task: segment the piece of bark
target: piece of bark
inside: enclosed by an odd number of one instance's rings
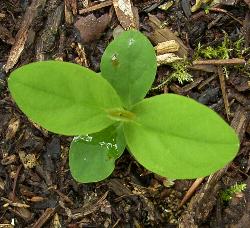
[[[80,40],[84,43],[88,43],[92,41],[96,40],[101,37],[102,34],[105,30],[110,22],[111,18],[110,19],[109,14],[105,14],[98,18],[95,17],[94,14],[91,14],[85,17],[81,17],[76,21],[74,26],[79,30],[80,36],[82,40]]]
[[[159,43],[154,47],[156,51],[157,55],[159,55],[171,52],[177,52],[179,49],[180,45],[174,40],[171,40],[167,41]]]
[[[125,29],[133,28],[138,29],[139,27],[139,17],[137,8],[133,6],[131,0],[113,0],[113,5],[118,19],[122,27]]]
[[[47,3],[53,6],[50,10],[45,27],[40,31],[36,45],[36,59],[40,61],[50,59],[50,56],[47,56],[51,51],[54,47],[56,38],[58,33],[59,27],[61,24],[63,12],[63,4],[57,5],[55,1],[56,0],[51,0]]]
[[[176,54],[172,53],[164,53],[166,54],[158,55],[157,56],[157,66],[163,65],[170,64],[176,61],[182,60],[182,58],[178,57]]]
[[[153,28],[154,32],[153,33],[149,35],[149,39],[155,44],[157,45],[159,43],[171,40],[175,40],[180,46],[179,50],[176,53],[178,56],[183,58],[184,57],[188,55],[188,49],[181,40],[181,39],[176,36],[170,29],[166,27],[162,28],[162,24],[161,22],[156,16],[149,14],[149,25]]]
[[[35,19],[39,16],[45,5],[47,0],[33,0],[31,4],[27,9],[23,18],[23,20],[20,28],[15,38],[15,42],[12,47],[6,64],[4,68],[5,71],[7,72],[14,67],[14,66],[18,61],[24,49],[29,36],[33,31],[31,30],[30,29]]]
[[[199,227],[200,224],[206,220],[213,208],[216,203],[219,190],[219,186],[218,182],[225,173],[230,165],[230,163],[223,168],[215,173],[210,175],[205,185],[201,189],[191,200],[187,210],[183,213],[179,219],[179,227]],[[239,107],[235,114],[235,115],[232,121],[231,126],[234,128],[240,139],[242,141],[244,134],[245,130],[246,124],[248,121],[248,114],[243,108]]]
[[[77,13],[77,0],[64,0],[64,8],[65,18],[65,22],[68,24],[73,24],[74,20],[74,17]]]
[[[11,119],[8,125],[8,127],[6,131],[5,139],[8,140],[13,139],[16,134],[16,133],[19,129],[20,124],[20,120],[19,118],[15,118],[15,117]]]

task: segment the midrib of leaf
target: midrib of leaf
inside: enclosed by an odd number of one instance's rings
[[[158,129],[148,126],[145,125],[140,123],[135,120],[134,121],[133,125],[134,124],[136,123],[138,126],[139,127],[145,128],[147,132],[147,129],[149,129],[149,131],[158,132],[155,134],[160,134],[162,136],[166,137],[168,136],[174,138],[179,138],[183,140],[191,141],[196,142],[200,144],[207,144],[224,145],[237,145],[234,143],[224,143],[212,141],[203,141],[196,139],[184,136],[181,136],[173,133],[167,132],[163,132],[163,130],[162,129]]]
[[[42,93],[52,95],[56,97],[70,101],[71,104],[73,100],[74,101],[73,103],[78,105],[81,106],[87,106],[92,108],[101,110],[105,110],[106,107],[99,107],[96,105],[91,104],[93,103],[86,102],[86,100],[78,101],[76,100],[72,97],[70,97],[63,95],[60,94],[60,95],[51,91],[50,91],[43,89],[39,88],[41,87],[32,86],[28,84],[21,82],[17,80],[16,81],[15,83],[18,84],[18,83],[24,87],[26,87],[35,91],[35,92],[38,91]]]

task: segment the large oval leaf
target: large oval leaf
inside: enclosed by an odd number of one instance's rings
[[[115,161],[123,152],[125,148],[125,141],[124,137],[123,132],[120,126],[118,127],[112,125],[112,126],[100,132],[91,135],[81,136],[75,137],[71,144],[69,155],[69,164],[71,173],[75,180],[79,182],[84,183],[95,182],[100,181],[108,177],[113,171],[115,167]]]
[[[29,118],[43,127],[53,132],[66,135],[77,135],[93,133],[102,130],[115,122],[108,117],[107,110],[119,107],[121,107],[121,101],[113,88],[106,80],[88,69],[75,64],[56,61],[47,61],[45,62],[39,62],[26,65],[12,72],[8,82],[11,94],[19,107]]]
[[[156,57],[155,52],[153,47],[147,38],[142,34],[134,30],[130,30],[122,33],[113,41],[109,45],[105,51],[102,57],[101,64],[101,73],[103,77],[107,79],[116,90],[119,95],[127,108],[139,101],[142,100],[150,88],[154,80],[156,72],[157,65],[156,64]]]
[[[178,179],[195,178],[208,175],[216,171],[224,166],[235,157],[239,147],[239,143],[238,138],[233,129],[217,114],[208,108],[189,98],[171,94],[154,96],[135,105],[132,110],[137,116],[135,122],[129,122],[124,125],[125,137],[130,150],[139,163],[148,169],[160,175],[174,179]]]

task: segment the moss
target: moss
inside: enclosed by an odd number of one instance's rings
[[[181,84],[185,83],[183,82],[188,82],[193,81],[192,75],[187,72],[187,66],[189,65],[187,61],[183,60],[185,61],[178,61],[171,64],[172,68],[174,69],[174,71],[169,77],[168,81],[176,80]]]
[[[234,194],[240,193],[246,189],[246,184],[244,183],[239,183],[241,184],[236,183],[236,184],[223,191],[220,193],[220,197],[222,201],[227,202],[231,200]]]

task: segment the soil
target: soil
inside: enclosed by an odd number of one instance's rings
[[[99,2],[64,0],[2,0],[0,4],[0,200],[0,227],[148,227],[250,227],[250,180],[249,176],[250,164],[250,92],[250,73],[248,65],[240,66],[230,63],[227,67],[228,76],[224,74],[223,65],[208,65],[190,66],[189,72],[193,77],[193,81],[182,84],[177,81],[172,81],[149,92],[148,96],[169,92],[191,97],[215,110],[234,128],[240,137],[241,147],[237,156],[228,166],[214,174],[201,180],[187,202],[180,207],[181,200],[196,180],[177,180],[168,186],[168,181],[147,171],[134,160],[127,151],[117,161],[115,170],[109,178],[98,183],[88,184],[77,183],[71,176],[68,165],[68,154],[71,138],[50,133],[30,121],[17,107],[10,96],[7,86],[7,80],[9,73],[18,67],[31,62],[52,59],[58,59],[85,65],[98,73],[101,56],[113,36],[121,27],[111,1],[93,12],[91,7]],[[152,17],[156,19],[182,41],[191,62],[199,43],[204,47],[221,45],[226,35],[231,42],[244,39],[243,46],[230,52],[230,59],[240,58],[248,61],[250,37],[250,2],[237,0],[224,1],[210,8],[205,4],[196,12],[190,12],[190,5],[194,5],[194,1],[185,0],[177,1],[166,11],[157,8],[163,1],[156,0],[145,1],[137,0],[133,3],[138,12],[139,28],[156,45],[160,39],[153,35],[161,29],[152,23]],[[232,195],[232,199],[226,202],[221,201],[221,192],[236,183],[246,183],[246,190]],[[156,87],[166,80],[172,70],[169,65],[159,66],[153,87]],[[209,12],[205,13],[205,7]]]

